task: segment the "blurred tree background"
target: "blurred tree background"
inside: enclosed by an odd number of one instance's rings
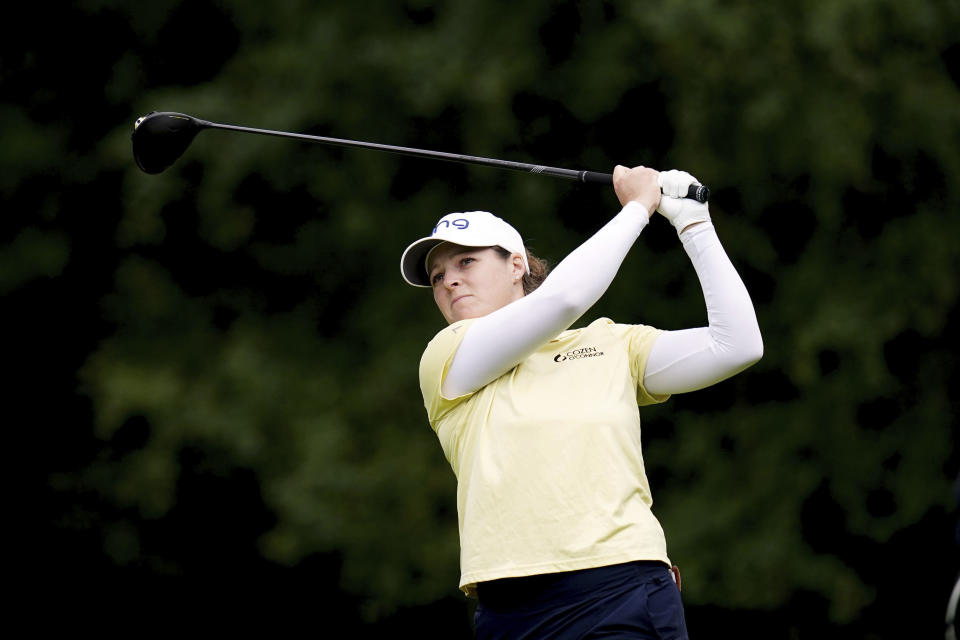
[[[688,169],[713,188],[711,210],[721,238],[754,297],[767,348],[763,361],[737,378],[643,411],[646,457],[659,516],[684,579],[691,634],[702,639],[724,630],[739,638],[937,638],[958,564],[955,503],[958,366],[950,337],[959,332],[957,239],[960,231],[960,6],[953,0],[578,2],[278,2],[78,0],[28,4],[1,26],[0,273],[8,368],[6,425],[14,501],[24,514],[9,516],[22,610],[39,607],[38,624],[97,629],[128,618],[134,628],[186,622],[227,630],[257,623],[342,625],[352,637],[471,637],[471,603],[459,593],[454,478],[425,419],[415,375],[420,352],[443,322],[428,293],[404,285],[397,270],[401,251],[447,211],[484,208],[512,220],[535,251],[555,263],[619,209],[612,190],[503,171],[215,131],[203,133],[172,169],[152,177],[137,170],[129,147],[133,121],[150,110],[179,111],[215,121],[603,171],[619,164]],[[675,329],[704,324],[703,301],[692,269],[668,223],[656,219],[642,236],[607,295],[588,315]]]

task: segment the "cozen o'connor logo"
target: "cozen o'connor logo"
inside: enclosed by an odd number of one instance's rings
[[[435,235],[441,229],[451,227],[461,230],[467,229],[469,226],[469,220],[460,218],[461,219],[447,220],[441,220],[433,230],[431,235]]]
[[[585,347],[558,354],[552,359],[557,363],[565,361],[603,356],[604,352],[600,351],[595,347]]]

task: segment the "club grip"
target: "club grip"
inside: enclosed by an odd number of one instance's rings
[[[613,185],[613,174],[589,171],[580,171],[580,181],[586,183],[592,183],[609,185]]]
[[[709,188],[704,185],[691,184],[688,188],[686,198],[695,200],[701,203],[705,203],[709,200],[710,192]]]
[[[592,183],[609,185],[613,185],[613,178],[612,174],[589,171],[580,171],[580,181],[586,183]],[[704,185],[691,184],[685,197],[703,203],[708,202],[710,194],[710,189]]]

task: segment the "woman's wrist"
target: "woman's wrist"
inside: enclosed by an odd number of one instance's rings
[[[650,221],[650,209],[638,200],[631,200],[625,204],[621,210],[621,214],[629,217],[634,218],[644,226]]]

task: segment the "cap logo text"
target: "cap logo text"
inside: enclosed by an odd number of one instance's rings
[[[460,219],[448,220],[441,220],[433,230],[431,235],[435,235],[441,228],[447,228],[451,226],[457,229],[463,230],[469,227],[469,220],[461,218]]]

